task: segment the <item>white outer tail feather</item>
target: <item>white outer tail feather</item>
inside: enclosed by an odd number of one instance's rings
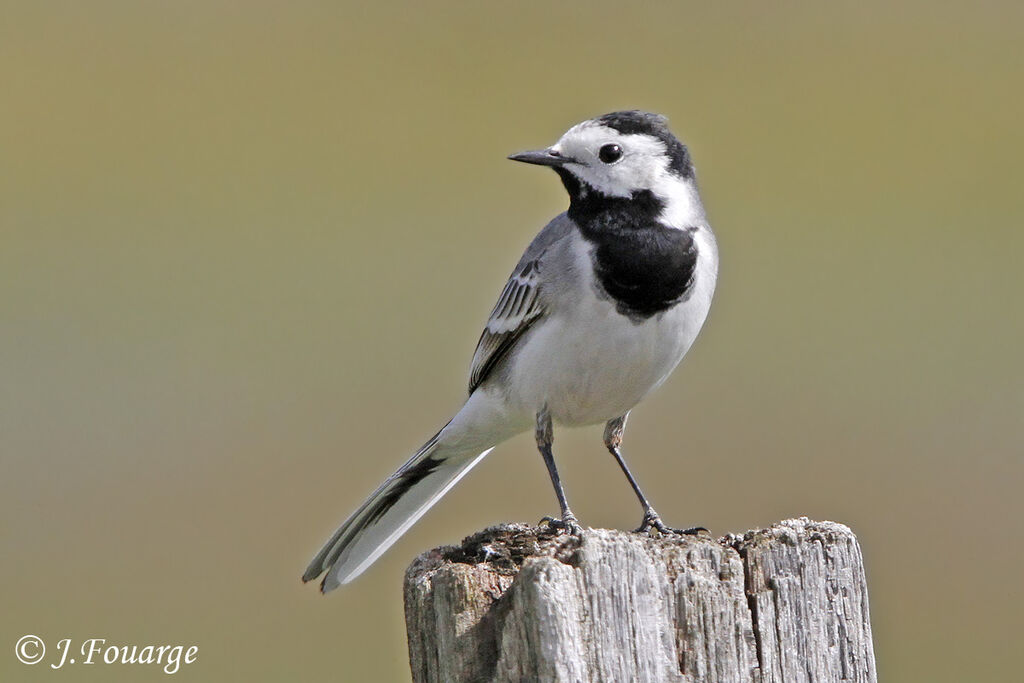
[[[353,546],[348,557],[343,556],[325,578],[322,589],[325,593],[356,578],[369,567],[437,502],[453,487],[480,461],[493,450],[493,446],[470,460],[459,463],[453,463],[453,476],[438,490],[432,493],[389,534],[382,540],[377,542],[370,536],[365,536]],[[344,571],[346,565],[356,560],[364,540],[368,547],[372,542],[375,546],[368,556],[348,571]],[[418,492],[420,488],[426,489],[430,484],[429,479],[414,487]],[[385,525],[386,521],[383,517],[379,525]],[[403,502],[413,491],[403,497]],[[395,507],[396,515],[399,508]],[[368,530],[375,530],[373,526]]]
[[[327,571],[320,589],[325,593],[353,580],[369,567],[464,476],[494,448],[489,448],[472,457],[467,457],[462,449],[447,447],[434,437],[419,452],[388,479],[335,533],[311,562],[303,577],[303,581],[308,581]],[[429,469],[429,473],[415,480],[403,491],[395,487],[404,487],[403,477],[427,462],[439,464]],[[381,513],[376,507],[390,497],[398,495]]]
[[[509,415],[502,394],[492,393],[482,386],[472,394],[459,412],[407,462],[392,475],[339,527],[310,563],[302,579],[308,582],[326,572],[320,589],[325,593],[353,580],[372,564],[498,444],[533,425],[533,415]]]

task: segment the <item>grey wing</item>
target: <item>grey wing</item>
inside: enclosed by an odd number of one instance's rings
[[[491,314],[476,347],[470,373],[469,390],[470,394],[485,380],[496,365],[514,346],[516,342],[529,327],[545,313],[545,306],[543,294],[544,256],[554,244],[568,235],[573,224],[563,213],[550,222],[537,236],[524,253],[505,286]]]

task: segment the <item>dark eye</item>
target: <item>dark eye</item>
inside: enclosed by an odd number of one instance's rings
[[[622,155],[622,149],[616,144],[608,144],[601,147],[598,154],[599,158],[603,163],[610,164],[620,159]]]

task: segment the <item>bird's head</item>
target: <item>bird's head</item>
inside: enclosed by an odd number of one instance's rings
[[[509,158],[516,161],[551,167],[558,172],[573,203],[616,198],[623,199],[652,198],[660,204],[667,222],[690,221],[701,211],[696,189],[694,168],[688,150],[669,130],[666,118],[660,115],[638,111],[619,111],[581,122],[571,128],[553,145],[546,149],[513,154]]]

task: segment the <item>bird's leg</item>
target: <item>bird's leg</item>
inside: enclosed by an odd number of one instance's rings
[[[679,534],[694,535],[707,530],[702,527],[695,527],[683,530],[676,529],[666,526],[645,496],[626,464],[621,453],[621,445],[628,413],[622,416],[611,420],[606,424],[604,435],[604,442],[607,448],[616,460],[633,489],[643,508],[643,518],[640,526],[634,531],[638,533],[648,533],[653,528],[664,534]]]
[[[552,451],[553,435],[553,429],[550,414],[546,406],[537,413],[536,420],[536,442],[549,473],[561,510],[561,519],[557,520],[546,516],[541,522],[546,522],[554,528],[566,531],[574,535],[582,534],[582,528],[569,507],[554,460]]]

